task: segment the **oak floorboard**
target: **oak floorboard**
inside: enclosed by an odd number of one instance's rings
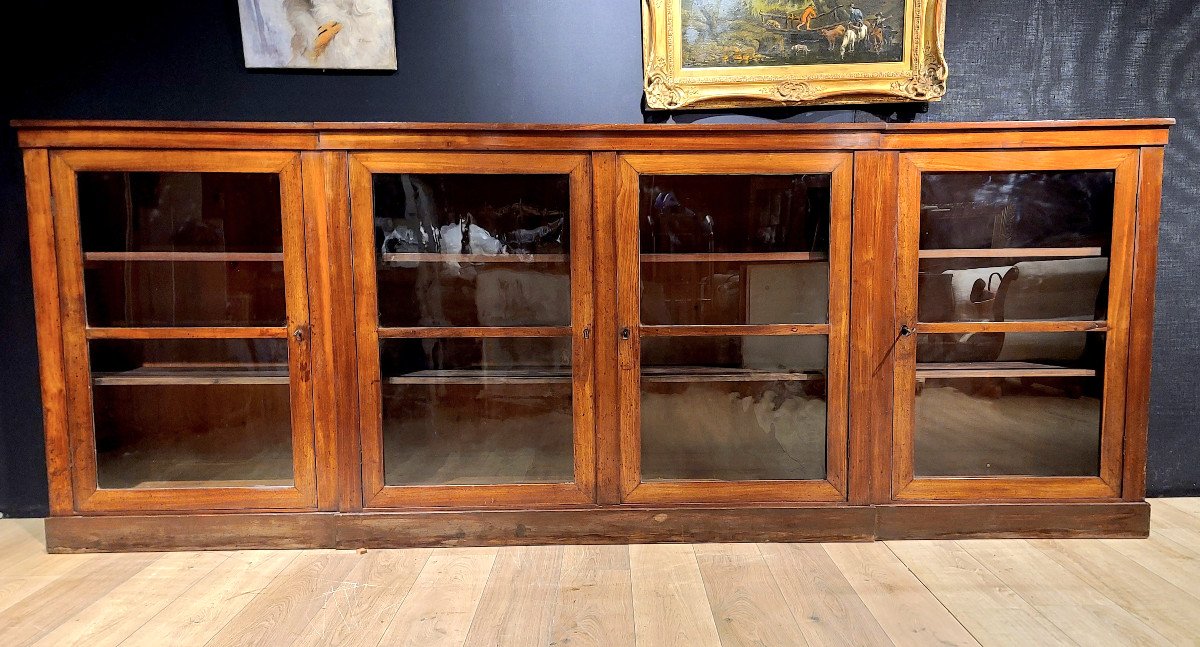
[[[330,594],[329,600],[308,625],[303,636],[293,646],[347,647],[354,646],[375,647],[427,561],[432,549],[411,549],[374,550],[367,553],[354,568],[339,587]]]
[[[0,580],[5,580],[18,578],[24,573],[37,567],[38,563],[48,562],[50,557],[43,547],[27,543],[14,546],[11,551],[0,553],[4,557],[0,561]]]
[[[207,643],[209,647],[258,645],[263,646],[290,645],[301,637],[313,616],[321,610],[335,591],[345,584],[345,578],[362,557],[352,552],[325,550],[304,551],[262,590]]]
[[[26,596],[0,613],[0,633],[5,645],[25,645],[33,643],[96,602],[106,597],[110,592],[162,556],[152,552],[133,555],[107,555],[105,559],[89,560],[39,588],[30,590]]]
[[[44,523],[39,519],[12,519],[0,525],[0,555],[3,559],[0,563],[0,574],[10,564],[30,555],[45,554],[45,546]]]
[[[12,576],[18,576],[29,569],[37,566],[39,562],[45,562],[48,556],[45,547],[43,524],[40,519],[16,519],[0,524],[3,538],[0,542],[0,582]]]
[[[798,646],[808,644],[758,547],[753,544],[703,544],[693,546],[722,647],[736,647],[761,645]]]
[[[930,645],[980,645],[969,632],[884,543],[849,544],[825,544],[824,548],[891,640],[897,646],[924,647]]]
[[[24,528],[30,525],[19,520],[14,519],[7,523],[0,524],[0,547],[8,547],[19,542],[25,542],[27,539],[24,533]]]
[[[558,585],[558,595],[550,625],[549,645],[556,647],[622,647],[635,645],[632,588],[629,559],[629,547],[624,545],[569,545],[564,547],[562,564]]]
[[[1166,643],[1165,637],[1024,540],[974,540],[959,542],[960,546],[1006,585],[1076,641],[1086,645],[1157,645]]]
[[[841,645],[849,647],[868,647],[891,646],[892,642],[821,544],[760,544],[759,548],[776,582],[804,636],[811,645]]]
[[[71,617],[34,644],[43,647],[99,647],[119,645],[144,624],[229,557],[229,553],[207,552],[183,552],[165,554],[113,589],[92,604]]]
[[[466,638],[466,645],[485,647],[515,645],[543,645],[548,643],[548,631],[557,594],[563,558],[563,546],[517,546],[500,548]]]
[[[437,548],[432,552],[380,640],[379,645],[391,647],[429,647],[460,646],[464,644],[497,555],[497,548]]]
[[[1195,544],[1189,547],[1167,538],[1158,531],[1152,531],[1148,539],[1114,539],[1100,540],[1106,545],[1200,600],[1200,544]]]
[[[122,643],[122,647],[161,647],[165,645],[204,645],[236,616],[288,566],[302,553],[294,551],[251,550],[232,552],[229,557],[146,622]]]
[[[630,545],[630,563],[636,644],[648,646],[669,645],[687,645],[691,647],[700,647],[721,645],[693,547],[686,544]]]
[[[898,541],[887,543],[888,547],[978,641],[983,645],[1048,644],[1075,645],[1069,637],[969,554],[951,541]]]
[[[1200,601],[1122,554],[1102,543],[1093,541],[1029,540],[1029,543],[1050,556],[1067,570],[1164,636],[1172,645],[1193,644],[1200,633]]]
[[[29,556],[16,562],[0,574],[0,612],[25,598],[31,592],[50,584],[74,570],[82,567],[90,562],[111,560],[111,556],[95,554],[55,555],[42,554]]]
[[[1200,542],[1192,538],[1200,527],[1183,500],[1157,501],[1150,539],[1056,540],[976,540],[874,544],[741,544],[402,549],[356,553],[329,550],[47,555],[37,521],[0,521],[0,647],[32,644],[145,647],[235,644],[415,646],[502,644],[570,646],[787,644],[836,645],[1043,644],[1119,645],[1198,644],[1200,623]],[[1031,608],[1054,627],[1030,624]]]
[[[1024,598],[978,559],[951,541],[898,541],[887,545],[919,578],[982,645],[1079,645],[1044,612]]]
[[[1178,509],[1188,513],[1194,517],[1194,528],[1200,530],[1200,497],[1182,497],[1178,498],[1166,498],[1151,500],[1152,507],[1156,507],[1160,505]]]
[[[1200,556],[1200,522],[1195,516],[1179,507],[1170,503],[1168,499],[1152,501],[1151,530],[1177,543]]]

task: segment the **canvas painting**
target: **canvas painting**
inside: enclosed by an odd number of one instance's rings
[[[905,0],[859,0],[853,3],[834,0],[681,0],[683,65],[690,68],[740,66],[814,65],[819,64],[897,62],[902,61],[905,14]]]
[[[248,68],[306,68],[329,69],[397,70],[395,30],[391,0],[238,0],[245,61]]]
[[[647,109],[666,110],[791,105],[843,104],[939,101],[945,95],[948,70],[943,52],[946,0],[642,0],[644,87]]]

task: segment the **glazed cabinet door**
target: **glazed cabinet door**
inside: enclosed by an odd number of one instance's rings
[[[620,475],[622,500],[631,503],[712,503],[838,501],[846,499],[849,272],[852,162],[851,154],[647,154],[621,156],[616,210]]]
[[[475,506],[508,507],[593,502],[595,477],[592,376],[592,277],[590,164],[587,155],[406,152],[353,154],[350,158],[364,508]]]
[[[102,151],[52,151],[50,160],[61,305],[74,499],[79,512],[280,509],[307,509],[316,505],[305,266],[299,155],[282,152]]]
[[[1063,498],[1115,498],[1120,496],[1128,334],[1138,176],[1137,150],[1039,151],[910,153],[900,155],[898,276],[892,495],[901,500],[984,500]]]

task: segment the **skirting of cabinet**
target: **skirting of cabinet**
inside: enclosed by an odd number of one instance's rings
[[[703,542],[794,542],[977,538],[1137,538],[1149,536],[1150,506],[1143,502],[1004,504],[925,504],[743,508],[626,508],[553,510],[330,513],[287,513],[58,517],[46,519],[47,550],[53,553],[114,552],[133,551],[336,548],[341,549],[435,546],[467,546]]]

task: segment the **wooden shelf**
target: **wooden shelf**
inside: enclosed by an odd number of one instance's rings
[[[569,372],[563,369],[530,369],[490,371],[467,369],[463,370],[426,370],[386,378],[384,383],[396,385],[441,384],[537,384],[570,383],[572,378]],[[778,381],[807,381],[823,377],[823,373],[809,372],[790,372],[773,370],[707,367],[643,367],[642,382],[755,382]]]
[[[247,488],[252,487],[263,488],[290,487],[294,485],[294,480],[290,479],[221,479],[217,480],[192,480],[142,481],[133,485],[128,489],[184,489],[207,488]]]
[[[473,263],[562,263],[568,260],[568,254],[466,254],[444,253],[429,253],[418,252],[414,253],[382,253],[382,261],[390,263],[402,262]]]
[[[1063,248],[984,248],[962,249],[921,249],[918,253],[919,258],[924,259],[990,258],[1074,258],[1099,257],[1104,255],[1102,247],[1067,247]]]
[[[1097,372],[1093,369],[1066,367],[1028,362],[960,362],[956,363],[917,363],[916,368],[916,378],[923,379],[977,378],[996,377],[1095,377]]]
[[[821,252],[774,252],[772,253],[663,253],[641,254],[639,259],[643,263],[714,262],[754,262],[758,263],[781,262],[823,262],[828,260],[828,254]]]
[[[679,383],[686,382],[756,382],[779,381],[806,381],[823,378],[825,374],[816,372],[792,372],[762,369],[710,367],[642,367],[642,381],[647,382]]]
[[[395,385],[467,384],[537,384],[570,383],[572,378],[568,369],[538,369],[488,370],[476,369],[424,370],[386,378],[385,383]]]
[[[262,253],[252,252],[187,252],[165,251],[148,251],[144,252],[85,252],[84,257],[85,261],[141,261],[198,262],[283,262],[283,253],[266,252]]]
[[[226,367],[198,367],[194,368],[151,366],[117,372],[93,372],[92,384],[99,386],[149,385],[230,385],[234,384],[247,385],[288,384],[290,380],[286,367],[274,365],[257,365],[253,367],[240,368]]]

